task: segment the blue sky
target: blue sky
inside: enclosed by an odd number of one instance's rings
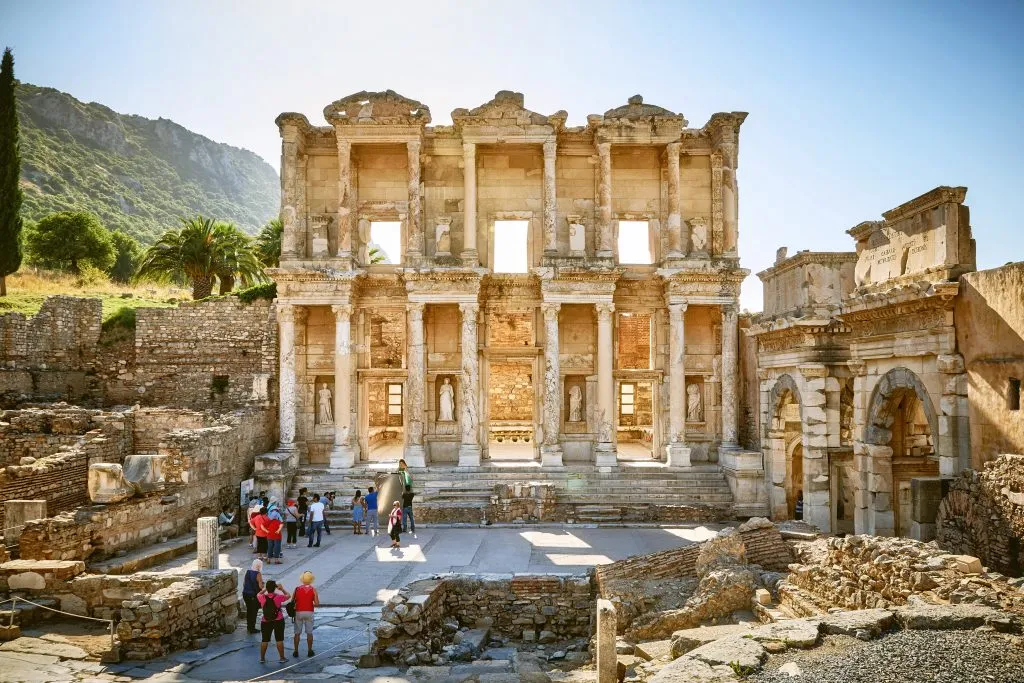
[[[119,112],[169,118],[210,138],[253,150],[277,167],[280,143],[273,120],[282,110],[299,111],[321,124],[323,105],[352,91],[393,89],[429,105],[435,124],[449,123],[452,108],[477,106],[502,88],[524,92],[529,109],[547,113],[566,108],[570,126],[622,103],[632,94],[686,115],[692,125],[701,126],[714,111],[749,111],[740,142],[740,250],[743,265],[755,273],[771,264],[776,249],[853,250],[846,229],[941,184],[967,186],[980,269],[1024,258],[1024,135],[1021,128],[1024,82],[1024,2],[802,2],[656,3],[544,1],[379,3],[278,1],[70,2],[0,0],[0,43],[15,48],[17,77],[108,105]],[[760,310],[760,284],[753,276],[744,285],[743,306]]]

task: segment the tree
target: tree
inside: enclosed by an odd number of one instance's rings
[[[192,282],[192,299],[201,299],[210,296],[215,279],[221,278],[222,288],[229,276],[233,287],[234,276],[240,276],[245,281],[262,281],[265,277],[252,251],[248,238],[244,234],[247,248],[243,250],[235,234],[238,228],[201,216],[187,220],[182,217],[180,229],[168,231],[153,245],[146,250],[136,273],[136,279],[151,279],[162,281]]]
[[[266,279],[260,260],[257,258],[252,239],[233,224],[219,221],[214,227],[216,248],[217,252],[215,270],[220,285],[219,294],[223,295],[231,292],[238,277],[246,288]]]
[[[15,95],[14,62],[12,51],[7,47],[0,62],[0,296],[6,296],[6,276],[15,273],[20,267],[22,259],[21,239],[22,221],[20,214],[22,195],[20,184],[20,161],[19,134]]]
[[[371,246],[368,250],[369,261],[371,265],[386,262],[387,257],[383,251],[377,246]]]
[[[256,238],[256,244],[255,249],[257,257],[264,266],[275,268],[279,266],[283,228],[283,224],[280,219],[273,219],[265,224]]]
[[[111,236],[115,252],[115,260],[108,273],[114,282],[125,283],[130,282],[135,273],[139,261],[142,254],[142,249],[138,242],[130,235],[119,231],[112,231]]]
[[[26,254],[29,262],[40,267],[80,274],[82,267],[87,265],[106,271],[113,265],[115,258],[114,245],[110,233],[93,213],[65,211],[48,215],[26,232],[25,243]]]

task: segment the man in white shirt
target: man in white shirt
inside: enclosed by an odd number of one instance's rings
[[[320,500],[319,494],[313,494],[313,501],[308,507],[309,525],[307,535],[308,539],[308,543],[307,547],[320,547],[324,524],[324,512],[325,506]],[[316,532],[316,540],[315,545],[313,537],[314,529]]]

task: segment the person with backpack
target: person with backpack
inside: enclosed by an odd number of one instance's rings
[[[318,593],[313,585],[314,575],[309,571],[304,571],[300,577],[301,585],[295,589],[293,602],[295,611],[294,619],[295,627],[293,657],[299,657],[299,644],[301,635],[305,630],[307,645],[307,657],[314,657],[313,643],[314,609],[320,605]]]
[[[401,505],[401,501],[397,500],[393,502],[393,506],[390,512],[388,520],[388,532],[391,539],[392,539],[391,548],[400,548],[400,535],[402,524],[402,519],[403,515]]]
[[[283,587],[278,585],[275,580],[268,580],[264,589],[256,596],[262,608],[263,614],[261,626],[260,664],[266,663],[265,657],[272,633],[275,640],[280,663],[287,663],[284,652],[284,633],[285,623],[283,606],[291,596]]]
[[[257,633],[256,620],[259,607],[257,596],[264,588],[262,574],[263,562],[258,559],[252,561],[251,569],[244,574],[242,595],[246,610],[247,633],[252,634]]]
[[[291,548],[295,548],[297,543],[297,530],[300,519],[300,514],[295,500],[288,499],[285,510],[286,530],[287,534],[286,539],[286,547]]]

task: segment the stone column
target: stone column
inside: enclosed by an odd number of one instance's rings
[[[280,303],[276,306],[279,327],[279,450],[294,450],[296,433],[296,401],[297,383],[295,353],[295,324],[305,311],[291,304]]]
[[[334,404],[335,438],[330,457],[330,468],[351,468],[355,462],[355,453],[352,447],[352,440],[351,380],[352,376],[351,353],[351,316],[354,310],[352,304],[332,305],[336,320],[335,343],[335,369]]]
[[[690,449],[686,445],[686,431],[685,427],[686,409],[685,374],[685,315],[688,303],[672,303],[668,305],[670,322],[669,339],[669,442],[666,448],[666,464],[671,467],[690,467]]]
[[[351,141],[339,137],[337,141],[338,159],[338,205],[337,248],[336,257],[343,259],[349,259],[348,264],[343,266],[347,269],[351,264],[351,208],[350,204],[351,194]]]
[[[282,260],[298,258],[297,244],[298,240],[298,167],[300,156],[300,134],[294,126],[286,126],[282,132],[281,183],[282,199],[280,217],[282,224]]]
[[[464,165],[464,203],[463,248],[461,258],[464,266],[475,267],[479,265],[479,259],[477,249],[477,188],[475,143],[463,143]]]
[[[618,664],[616,648],[617,614],[613,603],[606,599],[598,599],[596,612],[597,651],[596,655],[597,683],[618,683]]]
[[[830,477],[828,457],[828,429],[826,409],[827,400],[826,393],[827,367],[819,363],[808,363],[797,366],[803,380],[801,394],[803,482],[794,482],[804,493],[804,520],[816,526],[824,533],[831,533]]]
[[[408,239],[407,254],[411,257],[411,264],[417,264],[424,254],[424,239],[420,211],[420,154],[421,144],[419,140],[407,141],[408,167]]]
[[[597,384],[599,431],[595,464],[599,466],[617,466],[615,412],[613,369],[613,321],[614,303],[600,303],[595,305],[598,315],[597,344],[598,348],[597,359]]]
[[[682,239],[680,197],[680,151],[681,145],[678,141],[666,145],[666,151],[668,190],[668,215],[667,220],[668,250],[667,257],[672,258],[679,258],[682,254]]]
[[[200,517],[197,521],[197,569],[202,570],[214,570],[219,569],[219,530],[217,517]]]
[[[971,468],[970,431],[968,397],[968,376],[965,371],[964,358],[959,354],[940,354],[937,358],[937,368],[943,382],[942,394],[940,400],[940,413],[937,417],[939,435],[933,437],[939,459],[939,473],[941,477],[953,477],[963,471]]]
[[[737,339],[738,325],[736,303],[722,304],[722,356],[721,367],[722,371],[721,388],[722,414],[722,446],[728,448],[737,446],[737,406],[736,401],[737,379],[737,356],[738,350]]]
[[[425,305],[421,302],[407,303],[408,328],[407,357],[406,438],[404,458],[409,467],[426,467],[424,440],[424,410],[425,352],[423,318]]]
[[[559,332],[558,319],[560,308],[560,303],[545,303],[541,305],[545,322],[545,362],[543,413],[543,441],[541,447],[541,466],[562,467],[562,451],[559,439],[561,415],[561,383],[559,357]]]
[[[557,209],[556,188],[556,143],[553,139],[543,143],[543,200],[544,256],[558,256],[556,226]]]
[[[462,318],[461,337],[461,395],[460,418],[462,435],[458,463],[460,467],[480,467],[481,449],[479,438],[479,423],[478,404],[480,387],[478,341],[478,319],[479,303],[459,303]]]
[[[611,258],[613,254],[612,233],[612,198],[611,185],[612,179],[611,142],[599,142],[597,146],[599,158],[598,199],[598,230],[596,252],[597,258]]]

